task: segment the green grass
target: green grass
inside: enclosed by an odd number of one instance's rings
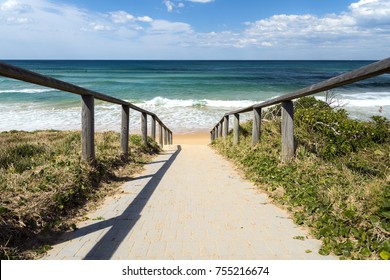
[[[43,131],[29,132],[13,131],[0,133],[0,255],[1,259],[29,259],[49,248],[44,242],[45,236],[52,236],[53,233],[75,228],[74,218],[80,216],[81,211],[90,205],[94,205],[106,195],[114,191],[117,186],[135,172],[139,171],[146,162],[150,161],[151,156],[160,150],[155,142],[147,146],[142,145],[142,138],[133,134],[130,138],[130,157],[126,160],[121,154],[119,134],[113,132],[95,133],[96,161],[91,165],[81,160],[81,140],[80,132],[60,131]]]
[[[295,223],[309,227],[313,236],[322,240],[323,245],[319,253],[325,255],[332,253],[343,259],[389,259],[390,243],[390,121],[380,117],[375,117],[370,121],[351,120],[344,110],[333,110],[326,103],[317,101],[313,98],[305,98],[295,104],[296,110],[295,116],[296,158],[287,164],[281,164],[281,147],[280,118],[275,114],[278,110],[273,109],[273,114],[267,113],[268,119],[263,121],[261,143],[253,147],[250,146],[252,122],[241,124],[239,145],[233,145],[231,131],[227,140],[219,139],[211,145],[223,155],[237,164],[245,173],[246,177],[254,182],[280,205],[292,213]]]

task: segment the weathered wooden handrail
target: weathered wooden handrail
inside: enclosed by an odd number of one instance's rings
[[[387,73],[390,73],[390,58],[385,59],[346,73],[340,75],[327,80],[288,94],[278,97],[241,109],[226,113],[210,132],[211,134],[211,139],[214,140],[222,136],[218,131],[223,125],[225,121],[228,121],[228,116],[233,115],[234,117],[234,124],[233,131],[234,135],[233,140],[234,144],[237,144],[239,140],[239,114],[249,112],[253,112],[252,146],[260,141],[261,133],[261,109],[267,107],[278,104],[282,104],[282,161],[289,161],[294,155],[294,124],[293,120],[294,116],[294,110],[292,104],[292,100],[333,89]],[[226,137],[226,132],[223,136]]]
[[[94,141],[94,98],[114,104],[122,105],[121,145],[123,154],[127,157],[128,153],[129,127],[129,108],[141,113],[141,126],[143,141],[147,145],[147,115],[152,117],[151,137],[156,141],[156,121],[160,126],[160,139],[159,144],[164,145],[161,139],[163,130],[167,138],[166,144],[172,144],[172,132],[155,114],[123,100],[119,99],[94,91],[66,82],[12,65],[0,62],[0,75],[10,78],[47,87],[75,94],[80,95],[82,100],[82,158],[86,160],[92,160],[95,158]]]

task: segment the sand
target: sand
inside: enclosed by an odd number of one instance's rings
[[[198,131],[200,132],[184,133],[174,133],[173,136],[173,144],[178,145],[188,144],[191,145],[208,145],[210,142],[210,133],[206,131]]]

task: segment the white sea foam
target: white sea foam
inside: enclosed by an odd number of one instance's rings
[[[197,100],[193,99],[189,100],[172,99],[161,97],[156,97],[143,102],[135,103],[139,107],[144,108],[157,114],[162,121],[171,129],[175,132],[187,132],[203,130],[210,130],[221,118],[226,112],[249,106],[261,101],[241,100],[219,100],[203,99]],[[42,103],[9,103],[7,104],[0,104],[0,131],[5,131],[14,129],[19,130],[55,129],[66,130],[79,130],[81,126],[81,109],[79,104],[71,104],[65,107],[62,103],[57,106],[52,103],[48,104]],[[363,118],[367,118],[372,115],[379,113],[384,116],[390,118],[390,93],[382,93],[369,92],[362,94],[339,94],[340,101],[351,114],[352,117]],[[104,102],[97,102],[95,109],[95,125],[97,131],[108,130],[120,131],[121,107],[117,105]],[[130,127],[132,132],[139,133],[140,129],[140,113],[130,109]],[[245,121],[252,117],[251,113],[240,115],[240,120]],[[382,105],[383,113],[378,110]],[[232,127],[232,118],[230,118],[231,125]],[[149,118],[149,129],[151,127]]]
[[[40,129],[52,129],[69,130],[80,129],[81,125],[81,111],[80,107],[64,108],[46,107],[42,107],[42,104],[29,104],[23,103],[10,106],[0,104],[0,131],[5,131],[14,129],[30,131]],[[176,106],[172,106],[172,103],[158,106],[140,106],[143,104],[134,104],[151,111],[158,115],[163,122],[175,132],[187,132],[211,129],[215,124],[227,110],[239,107],[222,108],[202,106],[186,106],[184,102],[180,102],[181,106],[176,103]],[[120,131],[121,111],[120,106],[108,103],[96,104],[95,111],[95,122],[96,130],[109,130]],[[130,123],[131,131],[140,132],[140,114],[134,110],[130,110]],[[247,118],[243,115],[240,119],[244,120]],[[148,126],[150,129],[150,117]]]
[[[25,89],[14,89],[0,90],[0,94],[3,93],[29,93],[33,94],[40,93],[56,91],[57,90],[51,89],[34,89],[29,88]]]
[[[337,105],[343,106],[347,109],[349,108],[354,111],[358,111],[359,109],[368,108],[376,109],[380,107],[390,106],[390,92],[367,92],[363,93],[342,93],[335,96],[334,103]],[[321,100],[325,101],[325,97],[321,96],[316,97]]]
[[[221,100],[199,99],[172,99],[161,97],[156,97],[152,99],[141,103],[135,104],[138,106],[148,108],[165,107],[165,108],[188,107],[200,107],[221,108],[238,108],[250,106],[260,101],[244,100]]]
[[[340,96],[340,100],[348,106],[361,107],[367,107],[390,106],[390,92],[365,92],[367,93],[357,94],[341,94]]]

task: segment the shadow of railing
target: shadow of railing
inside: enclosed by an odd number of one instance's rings
[[[84,258],[87,260],[106,260],[110,259],[141,217],[141,213],[162,179],[178,155],[181,151],[181,147],[177,145],[177,150],[170,156],[168,160],[159,162],[165,162],[159,170],[155,174],[148,176],[142,176],[136,177],[130,180],[131,181],[139,180],[143,178],[151,177],[151,178],[124,211],[118,216],[89,225],[88,225],[73,232],[65,233],[62,238],[62,239],[67,241],[79,238],[100,230],[107,228],[110,228],[103,236],[89,251]]]

